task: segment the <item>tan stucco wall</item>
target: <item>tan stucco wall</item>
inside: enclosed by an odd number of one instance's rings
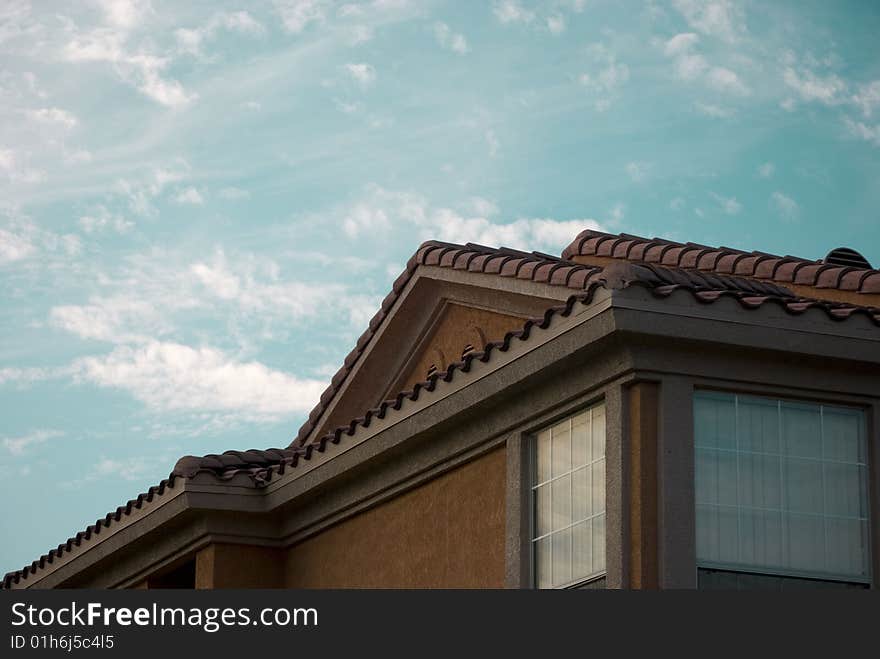
[[[283,552],[270,548],[236,544],[211,544],[196,553],[195,589],[237,588],[271,588],[281,586],[282,576]]]
[[[379,587],[412,588],[503,587],[505,571],[505,495],[506,461],[504,448],[499,448],[406,493],[330,528],[288,550],[284,570],[286,587],[321,588],[342,587],[365,588]]]
[[[460,360],[465,346],[471,344],[477,351],[482,350],[487,342],[501,340],[508,331],[522,328],[525,318],[452,303],[447,305],[441,317],[433,330],[427,346],[415,360],[406,375],[404,388],[409,388],[415,383],[425,380],[429,369],[433,364],[440,371],[444,371],[449,364]]]

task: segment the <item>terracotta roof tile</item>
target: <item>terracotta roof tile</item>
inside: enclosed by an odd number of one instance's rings
[[[680,243],[660,238],[646,238],[625,234],[616,235],[586,229],[562,253],[563,259],[571,259],[577,256],[594,256],[615,258],[689,269],[712,270],[720,273],[825,288],[871,293],[880,293],[880,271],[847,269],[845,274],[841,266],[789,256],[779,256],[761,252],[750,252],[724,247],[715,248],[693,243]]]

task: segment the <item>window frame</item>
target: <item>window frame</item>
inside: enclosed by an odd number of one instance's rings
[[[609,420],[606,396],[602,395],[566,408],[551,417],[543,419],[539,426],[524,433],[526,448],[526,490],[527,512],[526,537],[528,565],[528,584],[532,589],[553,590],[564,590],[584,588],[591,585],[595,586],[607,579],[608,567],[607,547],[608,543],[608,448]],[[542,588],[538,585],[537,568],[538,557],[536,540],[537,524],[537,505],[536,488],[566,475],[554,476],[538,484],[538,437],[540,433],[553,427],[561,422],[572,418],[602,405],[605,419],[605,430],[603,440],[603,456],[601,460],[605,461],[603,485],[605,507],[601,515],[605,515],[605,566],[601,571],[588,576],[572,580],[561,585]],[[599,460],[593,460],[568,472],[569,475],[580,469],[592,468]],[[594,520],[600,514],[594,514],[586,519]],[[581,523],[587,520],[581,520],[576,523]]]
[[[700,569],[747,575],[789,578],[802,581],[810,580],[819,582],[873,588],[878,576],[875,563],[876,557],[874,519],[877,514],[876,506],[875,481],[877,474],[875,467],[876,458],[872,440],[874,425],[877,421],[874,417],[873,406],[864,402],[855,402],[848,396],[830,396],[793,394],[790,390],[782,391],[775,387],[763,387],[747,388],[695,381],[693,385],[690,408],[691,424],[691,450],[693,462],[692,507],[694,514],[693,526],[694,560],[694,584],[698,587]],[[771,401],[813,405],[820,408],[824,406],[848,409],[861,414],[864,445],[866,484],[867,563],[868,574],[861,577],[828,574],[779,568],[753,566],[743,567],[719,562],[701,561],[696,555],[697,532],[696,501],[696,430],[694,422],[696,397],[701,393],[727,394],[731,396],[761,398]]]

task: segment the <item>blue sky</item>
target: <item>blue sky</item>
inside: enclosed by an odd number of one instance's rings
[[[880,9],[868,2],[740,2],[735,0],[480,2],[286,0],[242,3],[103,0],[77,3],[4,2],[0,8],[0,496],[0,573],[23,565],[167,475],[179,455],[287,444],[420,241],[431,238],[559,252],[581,229],[589,227],[818,258],[840,244],[857,248],[880,265],[880,53]]]

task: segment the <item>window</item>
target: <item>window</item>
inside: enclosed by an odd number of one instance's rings
[[[696,548],[701,588],[724,584],[796,588],[805,581],[862,584],[870,583],[870,567],[865,414],[852,408],[711,392],[697,392],[694,401],[694,421],[696,484]]]
[[[535,444],[532,495],[534,513],[532,541],[536,585],[541,588],[573,586],[605,573],[605,405],[600,403],[538,433]]]

